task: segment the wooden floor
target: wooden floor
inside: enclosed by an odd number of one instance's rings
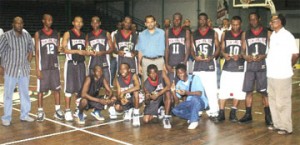
[[[109,120],[107,109],[103,111],[106,121],[97,121],[90,115],[90,111],[85,113],[88,115],[85,125],[79,125],[74,122],[68,122],[55,120],[53,116],[54,112],[54,97],[47,93],[44,99],[44,108],[46,115],[46,120],[42,122],[34,122],[32,123],[20,122],[19,118],[20,112],[20,107],[18,99],[14,97],[13,118],[11,126],[7,127],[0,125],[0,144],[13,144],[38,145],[42,144],[57,145],[63,144],[67,145],[76,144],[85,145],[89,144],[93,145],[98,144],[139,144],[148,145],[165,144],[169,145],[178,144],[193,144],[198,145],[202,144],[211,145],[300,145],[300,99],[299,94],[300,70],[295,70],[295,75],[293,78],[293,108],[292,112],[293,116],[293,126],[294,132],[290,135],[279,135],[275,132],[268,130],[264,122],[264,116],[261,98],[255,94],[253,109],[253,122],[248,124],[231,123],[228,119],[222,123],[216,124],[209,120],[205,113],[204,113],[199,122],[199,126],[194,130],[187,130],[187,121],[172,116],[172,129],[163,129],[161,121],[157,120],[150,124],[145,124],[141,122],[141,126],[135,129],[130,122],[124,122],[120,115],[117,120]],[[30,82],[30,87],[31,91],[35,91],[36,87],[36,80],[33,60]],[[31,116],[36,118],[37,108],[36,94],[34,92],[31,96],[32,103]],[[244,113],[244,100],[239,104],[238,118],[242,117]],[[0,115],[3,116],[3,101],[1,97],[0,104]],[[3,77],[0,80],[1,87],[0,92],[3,91]],[[61,101],[64,110],[64,96],[61,92],[62,96]],[[226,117],[228,118],[230,109],[226,109]],[[231,103],[228,100],[227,107],[229,108]],[[63,73],[63,69],[61,69],[61,77]],[[74,102],[71,107],[74,108]],[[62,78],[62,83],[63,85],[63,76]]]

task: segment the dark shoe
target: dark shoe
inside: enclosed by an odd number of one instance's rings
[[[293,133],[291,132],[289,132],[285,130],[280,130],[276,132],[281,135],[288,135]]]
[[[238,121],[241,123],[250,123],[252,120],[252,115],[250,114],[246,114]]]
[[[218,117],[216,117],[210,116],[209,119],[214,122],[217,123],[219,122]]]
[[[236,109],[231,109],[229,119],[231,122],[238,122],[238,118],[236,116]]]
[[[269,125],[267,126],[272,125],[273,125],[272,119],[269,107],[264,107],[265,115],[265,121],[266,125]]]
[[[221,122],[225,120],[225,114],[224,110],[220,110],[219,113],[218,118],[217,116],[218,122]]]

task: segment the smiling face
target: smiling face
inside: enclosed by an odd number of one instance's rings
[[[185,81],[187,78],[187,74],[185,70],[181,69],[177,69],[176,72],[177,76],[180,80]]]
[[[129,65],[127,64],[121,64],[120,67],[120,72],[119,72],[122,77],[125,78],[127,77],[130,71]]]
[[[76,16],[78,17],[75,17],[72,23],[72,25],[73,25],[75,29],[80,30],[81,29],[83,25],[83,21],[82,17]]]

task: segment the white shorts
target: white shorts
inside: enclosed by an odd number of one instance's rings
[[[245,100],[246,94],[246,93],[242,91],[244,78],[244,72],[234,72],[222,71],[220,83],[220,86],[219,99],[226,99],[233,98],[239,100]]]

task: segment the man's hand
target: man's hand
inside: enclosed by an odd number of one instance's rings
[[[233,60],[236,61],[239,59],[239,55],[233,55]]]
[[[224,59],[228,61],[229,59],[230,61],[231,57],[229,54],[225,53],[223,55]]]
[[[244,59],[248,62],[252,62],[253,60],[252,56],[247,55],[247,57],[246,55]]]
[[[123,51],[118,51],[118,55],[120,56],[124,56],[125,54],[125,52]]]
[[[121,99],[121,104],[124,105],[125,105],[129,102],[128,99],[124,98]]]
[[[36,74],[38,79],[42,79],[42,72],[39,70],[37,70],[37,74]]]
[[[186,95],[186,91],[184,90],[176,90],[176,92],[182,96],[185,96]]]

